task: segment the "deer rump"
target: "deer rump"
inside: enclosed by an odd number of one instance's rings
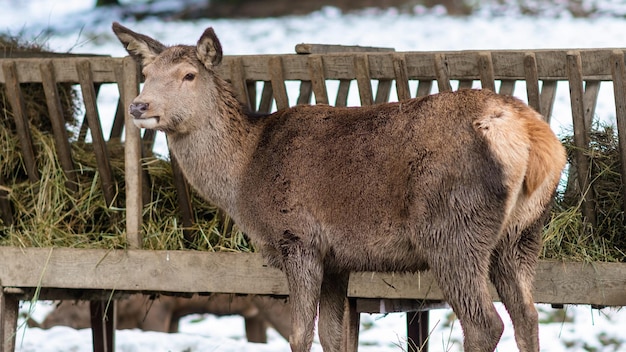
[[[334,108],[326,105],[296,106],[262,117],[246,115],[226,82],[215,72],[222,60],[222,47],[212,28],[206,29],[195,47],[182,45],[168,47],[149,37],[134,32],[116,23],[112,28],[131,56],[141,63],[146,80],[142,92],[129,107],[136,125],[166,132],[170,149],[190,184],[206,199],[225,210],[242,230],[249,235],[271,264],[283,270],[289,286],[292,324],[290,343],[293,352],[310,351],[319,306],[319,339],[325,352],[352,349],[344,331],[344,308],[350,271],[381,271],[385,272],[431,270],[444,296],[460,320],[464,333],[465,351],[494,351],[504,327],[493,305],[487,282],[490,278],[513,320],[517,345],[521,351],[539,351],[538,320],[531,289],[541,243],[541,234],[565,160],[564,148],[541,116],[518,99],[485,90],[460,90],[405,101],[358,108]]]

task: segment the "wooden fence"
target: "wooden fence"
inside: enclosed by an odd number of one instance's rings
[[[24,162],[30,181],[37,182],[40,178],[20,84],[34,82],[43,84],[54,135],[57,154],[68,181],[74,180],[76,171],[60,105],[57,83],[79,84],[85,113],[83,124],[90,134],[107,205],[125,206],[128,250],[101,250],[0,247],[0,314],[2,351],[14,351],[18,299],[53,299],[87,298],[95,301],[92,312],[102,311],[102,301],[119,293],[134,291],[176,293],[211,292],[289,295],[282,273],[267,267],[257,254],[208,253],[195,251],[149,251],[141,249],[143,196],[146,186],[140,159],[151,151],[156,135],[149,131],[141,135],[124,109],[138,93],[140,77],[137,66],[131,58],[87,57],[1,59],[0,84],[4,85],[14,118]],[[274,55],[225,56],[218,73],[231,82],[238,99],[252,111],[267,112],[297,104],[319,103],[345,106],[355,81],[361,106],[428,95],[435,90],[441,91],[478,86],[514,95],[517,82],[525,82],[527,102],[550,120],[559,81],[568,82],[575,144],[583,151],[588,147],[590,127],[602,81],[612,82],[621,155],[626,155],[626,67],[623,49],[428,52],[396,52],[386,49],[301,45],[297,50],[300,54]],[[602,306],[626,306],[626,269],[624,264],[544,262],[540,262],[534,295],[537,302],[559,304],[590,304]],[[413,274],[353,273],[350,279],[347,330],[352,339],[346,351],[356,350],[359,312],[374,312],[384,306],[386,310],[419,311],[428,308],[428,303],[441,301],[441,294],[428,273]],[[119,102],[108,138],[125,140],[125,205],[116,204],[113,190],[118,189],[110,164],[97,99],[102,84],[115,84],[119,92]],[[183,225],[193,221],[188,188],[180,173],[173,167]],[[113,351],[113,323],[93,327],[96,351]],[[593,194],[581,191],[584,217],[592,223],[596,217]],[[6,195],[0,192],[0,214],[5,224],[11,221],[11,207]],[[577,175],[588,175],[590,164],[583,152],[576,154]],[[580,177],[578,190],[589,190],[590,178]],[[287,85],[298,84],[298,96],[289,96]],[[626,163],[622,163],[622,184],[626,179]],[[336,86],[336,96],[329,97],[331,83]],[[0,184],[2,192],[12,186]]]

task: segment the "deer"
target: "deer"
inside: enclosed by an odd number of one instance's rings
[[[292,324],[289,341],[292,352],[310,352],[317,318],[319,339],[324,352],[339,351],[346,345],[344,311],[350,272],[366,271],[381,272],[416,272],[429,270],[461,324],[465,351],[494,351],[505,327],[493,304],[488,281],[492,282],[512,321],[519,351],[539,351],[538,318],[533,299],[533,284],[544,228],[566,160],[564,148],[542,116],[516,97],[500,95],[487,89],[467,89],[363,107],[334,107],[326,105],[298,105],[261,116],[242,107],[228,82],[217,74],[223,58],[222,46],[212,26],[205,30],[195,45],[167,45],[113,22],[112,29],[131,57],[140,64],[145,81],[142,90],[127,109],[135,126],[165,132],[172,157],[176,159],[189,183],[203,198],[224,210],[260,250],[268,264],[284,272],[289,290]]]
[[[201,314],[208,313],[218,316],[239,315],[244,318],[247,341],[257,343],[267,343],[267,337],[266,330],[268,326],[273,327],[283,338],[288,339],[290,332],[290,311],[287,303],[282,300],[259,296],[247,295],[213,294],[209,296],[178,297],[161,295],[155,298],[142,294],[132,294],[119,300],[116,318],[116,329],[141,329],[145,331],[167,332],[172,333],[178,332],[179,321],[182,317],[192,314]],[[83,329],[91,327],[91,319],[88,301],[67,302],[61,300],[40,324],[31,318],[27,320],[28,326],[46,329],[61,325],[77,329]]]

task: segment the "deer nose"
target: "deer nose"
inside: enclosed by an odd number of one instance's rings
[[[137,103],[131,103],[129,109],[130,114],[134,116],[136,118],[140,118],[148,109],[148,104],[146,103],[139,102]]]

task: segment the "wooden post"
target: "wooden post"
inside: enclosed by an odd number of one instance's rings
[[[429,310],[425,310],[421,311],[406,312],[407,326],[407,334],[408,338],[407,345],[407,352],[428,352],[429,323]]]
[[[141,227],[142,225],[142,204],[141,145],[142,142],[139,129],[134,125],[132,116],[126,109],[125,128],[125,167],[126,201],[126,235],[129,248],[140,249],[142,245]],[[123,96],[123,106],[128,107],[134,98],[138,95],[139,81],[138,68],[136,63],[131,57],[127,57],[122,60],[123,70],[123,76],[118,79],[118,84],[124,85],[121,93]]]
[[[116,321],[115,317],[116,305],[116,301],[106,301],[99,300],[95,301],[90,301],[91,325],[92,329],[93,347],[93,352],[115,352],[115,327]]]
[[[572,111],[574,132],[574,142],[576,146],[575,156],[577,165],[578,181],[581,195],[583,199],[582,208],[582,212],[585,219],[588,223],[595,227],[596,223],[595,205],[593,188],[591,186],[591,166],[589,158],[586,153],[589,147],[589,132],[585,123],[584,102],[584,93],[582,75],[582,66],[580,52],[567,52],[567,70],[569,78],[571,107]]]
[[[343,336],[342,340],[345,344],[341,349],[342,352],[357,352],[358,348],[358,338],[360,326],[360,314],[357,309],[357,302],[356,298],[347,298],[345,301],[344,317],[343,332]]]
[[[626,65],[623,51],[619,50],[615,50],[612,54],[611,59],[615,101],[619,148],[621,161],[621,174],[623,205],[623,209],[626,209],[626,132]]]
[[[19,300],[13,296],[6,293],[4,287],[0,286],[0,321],[2,325],[0,329],[0,350],[4,352],[13,352],[15,349],[17,322],[19,304]]]

